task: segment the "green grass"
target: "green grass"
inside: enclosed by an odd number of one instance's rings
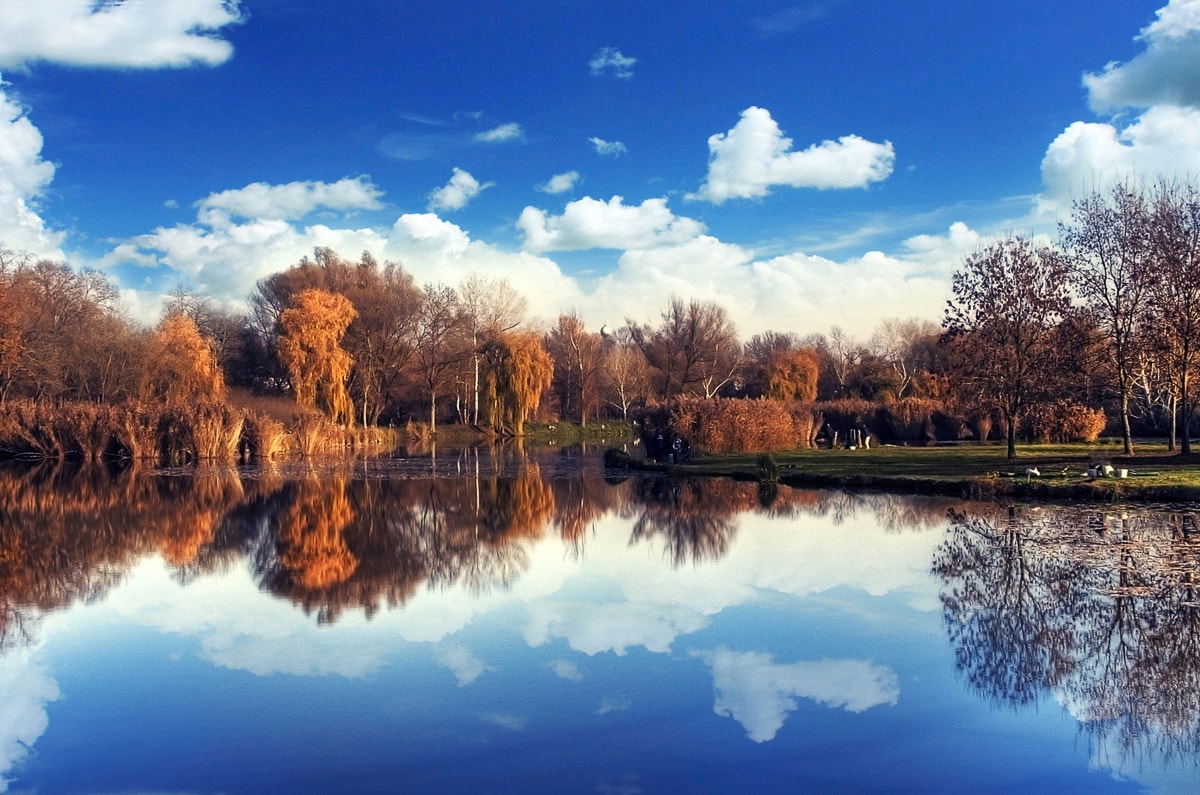
[[[1200,455],[1186,459],[1167,451],[1164,441],[1135,443],[1135,457],[1122,457],[1120,440],[1103,440],[1094,444],[1019,445],[1017,460],[1009,461],[1003,444],[920,447],[879,447],[868,450],[803,449],[772,454],[780,469],[780,481],[788,484],[924,492],[979,497],[1012,495],[1017,496],[1095,499],[1178,500],[1200,500]],[[676,473],[757,479],[759,454],[734,455],[699,455],[687,464],[670,467],[651,467]],[[1131,471],[1127,479],[1085,477],[1089,463],[1102,462]],[[1040,476],[1026,475],[1028,468],[1038,468]]]

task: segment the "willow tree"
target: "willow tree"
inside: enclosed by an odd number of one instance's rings
[[[210,341],[203,336],[195,322],[188,316],[178,313],[170,313],[159,323],[150,346],[146,391],[150,398],[170,403],[200,400],[214,400],[223,398],[226,391],[223,375]]]
[[[539,407],[542,394],[551,386],[555,365],[543,346],[539,335],[534,332],[512,332],[494,336],[482,346],[482,390],[488,419],[494,429],[507,431],[516,436],[523,435],[525,422]]]
[[[1056,252],[1015,236],[968,256],[952,279],[953,297],[946,308],[944,326],[962,354],[961,384],[972,392],[975,400],[999,411],[1007,426],[1007,456],[1015,459],[1016,425],[1026,407],[1049,389],[1058,369],[1057,327],[1071,310],[1067,287],[1067,266]]]
[[[347,381],[354,361],[340,343],[356,313],[348,299],[341,295],[318,289],[308,289],[297,293],[279,318],[282,335],[278,344],[278,355],[290,375],[297,402],[305,406],[322,406],[336,422],[352,426],[354,422],[353,406],[347,390]]]

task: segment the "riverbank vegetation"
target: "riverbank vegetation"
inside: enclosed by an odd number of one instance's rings
[[[1122,437],[1122,456],[1134,456],[1134,437],[1157,439],[1170,451],[1190,455],[1200,337],[1200,188],[1163,182],[1147,187],[1123,184],[1077,201],[1056,242],[1011,237],[968,255],[953,277],[945,321],[882,319],[871,338],[858,341],[835,326],[827,335],[778,329],[740,340],[725,308],[716,302],[666,296],[659,320],[590,329],[573,310],[545,323],[528,317],[526,302],[506,281],[472,273],[460,285],[416,284],[400,263],[378,263],[368,252],[353,262],[326,248],[263,279],[242,308],[222,307],[182,286],[167,302],[155,327],[144,328],[124,316],[117,288],[101,274],[0,250],[0,457],[132,457],[175,463],[335,451],[395,443],[402,436],[506,437],[568,423],[584,434],[595,425],[637,423],[646,438],[681,438],[690,450],[716,454],[833,447],[1005,440],[1001,455],[1016,458],[1018,442],[1092,442],[1104,435]]]

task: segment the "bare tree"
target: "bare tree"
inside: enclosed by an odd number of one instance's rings
[[[1130,423],[1130,404],[1139,350],[1145,343],[1143,319],[1153,292],[1153,272],[1150,264],[1153,253],[1149,207],[1144,196],[1127,183],[1118,183],[1106,194],[1096,192],[1074,203],[1071,223],[1060,225],[1061,242],[1070,270],[1071,284],[1094,317],[1107,342],[1122,422],[1122,433],[1125,455],[1134,453]]]
[[[552,389],[558,399],[560,413],[565,418],[572,415],[578,416],[581,426],[585,426],[589,412],[598,411],[600,377],[604,364],[603,340],[598,333],[588,331],[578,313],[573,312],[560,314],[555,326],[546,337],[546,348],[554,363],[554,377]]]
[[[686,304],[679,297],[672,297],[662,315],[662,320],[658,327],[640,326],[633,321],[628,322],[632,338],[653,368],[658,371],[658,390],[661,397],[668,398],[689,390],[709,398],[716,395],[720,389],[738,377],[742,363],[742,354],[733,325],[723,307],[713,302],[692,301]]]
[[[466,325],[455,290],[443,284],[438,285],[426,284],[416,326],[415,357],[420,380],[430,399],[430,430],[436,431],[436,400],[447,384],[456,366],[471,354],[470,341],[465,335]]]
[[[1152,217],[1152,245],[1157,274],[1151,285],[1151,300],[1148,307],[1148,323],[1157,348],[1162,352],[1174,382],[1173,392],[1181,409],[1182,425],[1181,454],[1191,454],[1190,426],[1195,403],[1195,388],[1193,377],[1200,362],[1200,191],[1195,184],[1173,185],[1159,184],[1153,198]]]
[[[948,302],[943,324],[962,353],[962,380],[1001,413],[1007,425],[1007,456],[1011,459],[1016,457],[1015,439],[1018,420],[1025,406],[1047,388],[1055,370],[1057,326],[1071,309],[1067,289],[1067,268],[1061,257],[1049,248],[1037,248],[1024,238],[1010,238],[969,256],[952,278],[953,299]]]
[[[482,355],[481,346],[484,337],[500,335],[516,329],[524,320],[528,305],[527,300],[511,286],[507,280],[496,280],[474,271],[466,277],[459,289],[459,300],[466,330],[472,347],[473,379],[473,397],[471,403],[472,424],[478,425],[480,402],[480,364]]]

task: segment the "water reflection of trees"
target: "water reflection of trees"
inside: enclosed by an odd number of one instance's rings
[[[631,543],[659,542],[673,566],[712,560],[725,555],[733,544],[742,514],[750,510],[773,517],[830,516],[841,522],[865,512],[884,522],[904,525],[938,513],[908,499],[782,489],[765,508],[756,484],[727,481],[630,480],[614,484],[597,477],[546,477],[537,465],[505,453],[482,459],[476,453],[455,460],[451,478],[392,477],[368,467],[289,473],[225,470],[175,476],[108,469],[100,465],[0,469],[0,642],[24,643],[36,632],[37,615],[104,595],[142,558],[159,554],[180,583],[247,565],[262,589],[294,603],[322,621],[334,621],[347,610],[362,609],[367,615],[406,604],[420,588],[464,587],[474,593],[508,587],[528,569],[530,546],[549,534],[559,535],[572,555],[582,555],[593,528],[603,516],[614,514],[631,521]]]
[[[943,578],[942,600],[947,627],[960,667],[973,689],[998,702],[1021,706],[1051,692],[1078,718],[1098,751],[1114,754],[1113,767],[1148,758],[1197,760],[1200,755],[1200,542],[1195,512],[1023,508],[990,517],[952,514],[947,538],[937,552],[933,571]]]

